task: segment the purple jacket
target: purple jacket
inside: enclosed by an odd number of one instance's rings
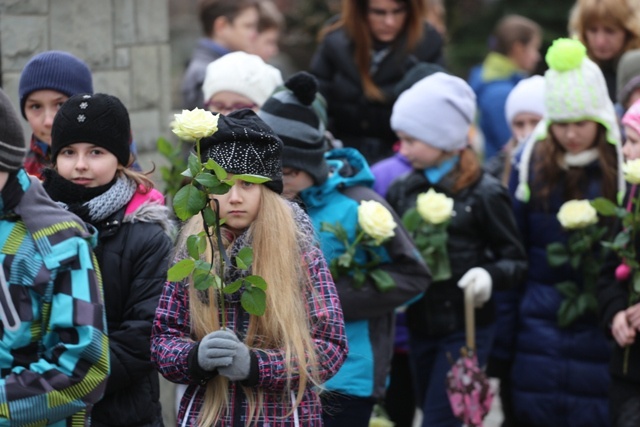
[[[412,167],[408,161],[403,155],[397,153],[392,156],[378,162],[371,166],[371,170],[375,177],[375,180],[373,186],[374,191],[384,197],[386,197],[387,190],[393,181],[397,178],[411,171]]]

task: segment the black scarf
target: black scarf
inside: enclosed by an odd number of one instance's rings
[[[10,172],[6,183],[0,192],[0,219],[10,219],[18,216],[14,213],[14,209],[20,202],[24,194],[24,191],[18,179],[18,171]]]

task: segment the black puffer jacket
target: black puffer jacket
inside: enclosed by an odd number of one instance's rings
[[[408,209],[415,207],[418,194],[426,192],[431,188],[454,199],[454,214],[447,229],[449,235],[447,247],[450,260],[452,276],[449,280],[432,283],[421,300],[410,306],[406,313],[410,332],[418,336],[440,336],[464,330],[464,306],[463,291],[456,285],[460,278],[472,267],[481,267],[488,271],[492,279],[492,294],[497,290],[504,290],[522,281],[526,272],[527,260],[511,208],[510,197],[505,188],[493,177],[484,173],[476,183],[455,194],[451,191],[456,171],[454,170],[434,186],[429,182],[421,171],[415,171],[395,181],[389,189],[387,199],[399,215],[403,215]],[[495,317],[493,297],[476,311],[476,326],[481,327],[492,323]]]
[[[96,404],[92,413],[92,426],[163,426],[159,394],[158,374],[150,362],[150,335],[156,308],[165,283],[172,249],[171,225],[168,219],[168,208],[158,204],[144,204],[131,214],[125,216],[125,207],[95,227],[99,230],[99,245],[95,251],[100,265],[103,279],[111,362],[107,388],[103,399]]]
[[[319,46],[311,61],[310,71],[318,78],[320,91],[327,101],[330,126],[336,137],[345,140],[351,137],[365,137],[378,138],[388,143],[390,148],[397,138],[389,126],[392,107],[395,101],[394,88],[402,79],[407,71],[419,62],[427,62],[443,64],[443,39],[433,27],[425,23],[423,38],[411,54],[405,52],[405,37],[402,36],[373,73],[373,80],[386,96],[385,102],[375,102],[367,99],[364,95],[361,79],[354,61],[353,44],[343,28],[328,33]]]

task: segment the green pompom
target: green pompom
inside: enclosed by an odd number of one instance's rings
[[[574,69],[579,67],[586,56],[586,48],[580,41],[566,38],[559,38],[554,41],[552,45],[548,50],[545,57],[546,62],[551,69],[562,72]]]

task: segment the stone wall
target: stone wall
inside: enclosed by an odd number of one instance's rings
[[[144,153],[155,150],[155,141],[160,136],[168,136],[171,104],[171,59],[169,39],[169,13],[168,0],[0,0],[0,53],[2,86],[18,108],[18,84],[21,71],[31,56],[40,52],[54,49],[67,51],[83,59],[90,67],[93,73],[95,91],[113,94],[122,100],[130,112],[133,134],[140,152]],[[29,138],[28,124],[24,120],[25,133]]]

